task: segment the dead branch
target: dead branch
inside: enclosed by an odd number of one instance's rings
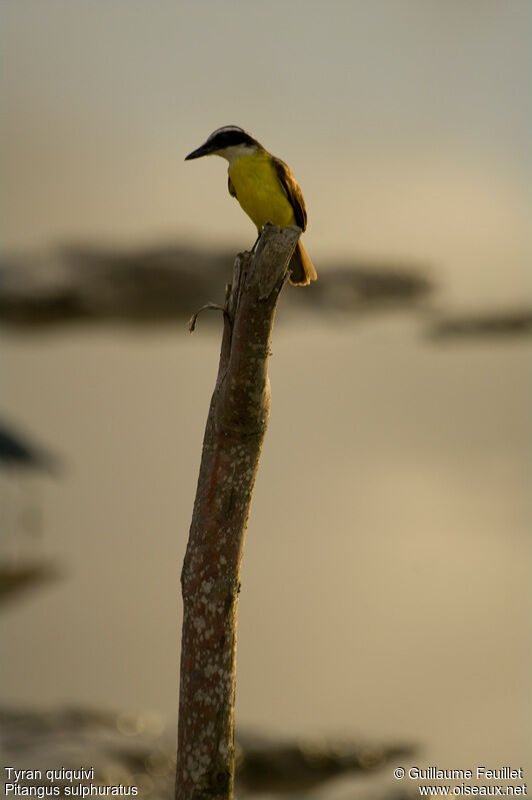
[[[272,329],[277,301],[286,277],[288,264],[300,234],[299,228],[289,227],[280,232],[278,227],[267,225],[255,253],[240,253],[235,260],[232,285],[226,300],[219,370],[207,420],[195,503],[181,579],[184,608],[182,632],[176,800],[230,800],[233,795],[234,769],[234,702],[235,698],[237,605],[241,559],[252,494],[263,440],[269,417],[270,395],[267,369]]]

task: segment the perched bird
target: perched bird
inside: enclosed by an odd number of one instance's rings
[[[282,229],[289,225],[296,225],[305,231],[307,222],[307,214],[301,190],[287,164],[271,154],[254,138],[238,126],[228,125],[215,130],[201,146],[189,154],[185,161],[208,155],[219,155],[228,161],[228,191],[237,201],[256,226],[259,234],[267,222],[277,225]],[[289,266],[289,281],[294,285],[307,285],[317,278],[317,273],[303,245],[299,240]]]

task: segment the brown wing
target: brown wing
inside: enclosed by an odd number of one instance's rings
[[[228,189],[229,193],[232,197],[236,197],[236,190],[235,190],[230,178],[229,176],[228,179]]]
[[[303,196],[300,188],[287,164],[276,157],[272,157],[274,166],[279,180],[285,191],[294,211],[297,225],[305,232],[307,222],[307,215]]]

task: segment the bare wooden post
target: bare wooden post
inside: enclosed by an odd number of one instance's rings
[[[208,415],[195,503],[181,579],[184,609],[182,630],[176,800],[230,800],[233,795],[234,773],[234,703],[235,695],[237,607],[240,567],[252,492],[269,415],[270,397],[267,369],[271,335],[277,301],[286,276],[288,264],[301,230],[291,226],[280,232],[278,227],[267,224],[254,257],[249,253],[239,254],[235,261],[232,284],[226,300],[224,329],[218,375]]]

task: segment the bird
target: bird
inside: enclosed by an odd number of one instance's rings
[[[55,475],[60,469],[60,458],[30,441],[27,437],[0,420],[0,468],[31,472],[47,472]]]
[[[228,161],[228,188],[230,195],[237,199],[241,207],[257,227],[259,238],[265,224],[269,222],[282,228],[293,224],[305,231],[307,224],[307,213],[302,192],[291,170],[285,162],[269,153],[261,144],[241,127],[234,125],[226,125],[215,130],[202,145],[186,156],[185,161],[216,154]],[[302,243],[299,239],[289,265],[289,280],[292,285],[304,286],[317,279],[317,273]]]
[[[13,534],[20,532],[34,537],[41,534],[43,518],[42,505],[37,491],[38,486],[32,478],[46,473],[54,477],[61,475],[63,464],[59,456],[33,442],[30,438],[10,424],[0,419],[0,470],[5,472],[8,481],[5,485],[5,494],[6,518],[14,521]],[[22,498],[22,506],[12,504],[7,499],[12,493],[7,489],[11,482]],[[18,587],[20,577],[21,582],[31,581],[37,576],[23,572],[14,578],[9,592]],[[4,566],[0,559],[0,583],[7,581]],[[0,589],[0,596],[4,590]]]

